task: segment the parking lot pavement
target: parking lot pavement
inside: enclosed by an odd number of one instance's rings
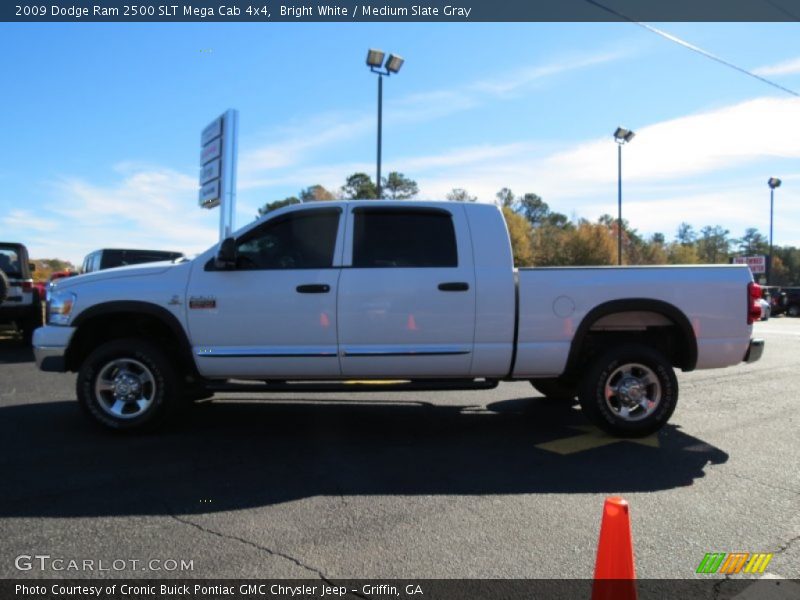
[[[92,576],[179,577],[476,577],[591,577],[603,498],[622,494],[631,504],[636,561],[639,577],[691,578],[706,552],[774,552],[768,573],[800,578],[800,501],[798,411],[800,319],[778,318],[755,325],[768,344],[761,362],[728,369],[680,374],[681,399],[671,424],[646,443],[597,439],[576,407],[543,399],[526,383],[507,383],[485,392],[219,396],[213,403],[195,406],[178,425],[156,434],[119,436],[99,430],[83,418],[74,400],[74,375],[38,373],[28,351],[8,336],[0,340],[0,532],[0,577]],[[128,560],[121,572],[17,571],[15,556],[38,553],[72,560]],[[192,571],[143,571],[130,560],[192,560]]]

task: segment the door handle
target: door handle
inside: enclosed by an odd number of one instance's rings
[[[299,293],[328,293],[330,290],[330,286],[327,284],[305,284],[297,286],[296,291]]]
[[[437,288],[441,291],[448,291],[446,292],[455,291],[469,291],[469,284],[466,282],[448,282],[444,283],[440,283]]]

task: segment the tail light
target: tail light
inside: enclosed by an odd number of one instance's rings
[[[22,281],[21,284],[21,288],[23,292],[31,292],[33,288],[33,284],[32,281]]]
[[[762,294],[761,286],[754,282],[750,282],[748,285],[748,311],[747,324],[749,325],[761,318],[761,308],[759,304],[759,300]]]

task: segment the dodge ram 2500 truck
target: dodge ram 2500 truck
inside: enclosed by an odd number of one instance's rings
[[[759,319],[759,289],[746,266],[582,268],[514,268],[508,232],[501,212],[494,205],[426,202],[351,201],[296,205],[272,212],[192,260],[123,267],[62,280],[56,284],[48,304],[47,325],[34,332],[36,362],[44,371],[77,371],[77,397],[87,414],[109,428],[132,429],[155,426],[187,402],[220,391],[351,390],[364,388],[340,383],[347,380],[402,380],[379,389],[476,389],[492,387],[502,380],[528,380],[545,395],[578,398],[586,417],[615,436],[642,436],[663,427],[676,407],[678,386],[674,370],[710,369],[759,360],[764,342],[751,339],[753,319]]]

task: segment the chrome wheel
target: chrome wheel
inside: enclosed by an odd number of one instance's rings
[[[625,421],[633,422],[645,419],[655,411],[661,402],[662,390],[659,380],[654,371],[646,365],[635,363],[629,363],[616,368],[606,380],[604,390],[605,403],[614,414]]]
[[[150,369],[141,362],[128,358],[114,359],[101,368],[94,387],[96,400],[101,409],[111,416],[118,419],[131,419],[141,416],[152,406],[156,393],[156,381]]]

